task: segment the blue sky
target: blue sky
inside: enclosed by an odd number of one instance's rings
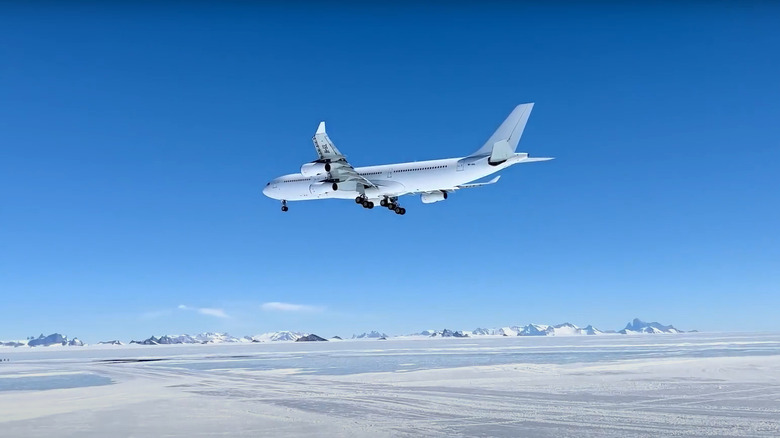
[[[244,5],[67,5],[3,4],[0,22],[0,340],[58,331],[92,341],[211,330],[241,335],[288,329],[343,336],[373,329],[399,334],[434,328],[468,329],[534,322],[592,324],[603,329],[618,329],[635,316],[691,329],[716,330],[724,326],[746,330],[780,330],[776,309],[780,307],[780,80],[780,8],[767,3],[628,5],[506,5],[488,2],[477,6],[378,6],[297,4],[288,8]],[[480,146],[517,103],[536,102],[519,149],[556,161],[511,167],[496,186],[457,193],[441,204],[422,205],[417,197],[405,197],[406,216],[359,208],[349,201],[294,203],[286,215],[260,192],[266,181],[296,169],[315,156],[310,140],[319,120],[327,120],[330,137],[356,166],[466,155]]]

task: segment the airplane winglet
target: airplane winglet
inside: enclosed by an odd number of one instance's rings
[[[325,122],[323,121],[321,121],[316,132],[316,134],[324,134],[326,133]]]

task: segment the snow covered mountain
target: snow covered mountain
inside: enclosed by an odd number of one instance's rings
[[[677,329],[671,325],[663,325],[657,322],[644,322],[637,318],[635,318],[632,322],[628,323],[624,329],[619,331],[620,334],[630,334],[649,333],[653,334],[664,333],[682,333],[682,331]]]
[[[569,323],[565,323],[557,325],[531,324],[524,326],[508,326],[496,329],[477,328],[470,333],[475,336],[486,335],[511,336],[564,336],[587,335],[595,335],[604,333],[590,325],[584,328],[577,327],[576,325]]]
[[[530,324],[522,327],[516,326],[510,326],[494,329],[477,328],[470,333],[475,336],[486,335],[513,336],[568,336],[591,335],[599,335],[607,333],[632,334],[643,333],[683,333],[683,331],[677,329],[671,325],[665,325],[655,322],[647,323],[635,318],[624,329],[617,332],[612,331],[606,332],[598,329],[590,325],[582,328],[570,323],[565,323],[556,325]]]
[[[315,334],[309,334],[309,335],[297,338],[295,342],[316,342],[329,341]]]
[[[518,331],[518,335],[523,336],[546,336],[551,333],[550,328],[552,326],[546,325],[532,324],[528,324]]]
[[[436,333],[436,330],[431,330],[424,330],[418,333],[414,333],[409,336],[430,336]]]
[[[111,340],[109,341],[102,341],[98,342],[98,345],[124,345],[121,341],[117,340]]]
[[[354,335],[353,333],[352,339],[371,339],[388,338],[387,334],[376,331],[372,331],[369,333],[365,333],[365,332],[359,335]]]
[[[27,340],[21,340],[19,341],[0,341],[0,346],[10,347],[14,347],[27,346]]]
[[[230,343],[266,342],[295,341],[310,334],[307,333],[283,331],[264,333],[252,336],[246,336],[242,338],[238,338],[225,333],[216,333],[208,332],[195,335],[164,335],[158,338],[154,336],[142,341],[131,341],[130,344],[153,345],[184,344]]]
[[[56,333],[46,336],[42,334],[37,338],[29,338],[25,340],[13,341],[0,341],[0,346],[17,347],[25,346],[34,347],[59,345],[64,346],[84,346],[83,342],[77,338],[70,339],[66,336]]]
[[[599,335],[605,333],[600,330],[596,328],[591,325],[589,325],[582,329],[586,335]]]
[[[195,340],[201,343],[226,343],[243,342],[247,341],[243,338],[239,338],[232,336],[227,333],[220,333],[206,332],[194,336]]]
[[[462,331],[453,331],[445,328],[441,331],[434,331],[428,336],[433,337],[469,337],[469,334],[465,333]]]
[[[158,338],[154,336],[142,341],[131,341],[130,344],[153,345],[187,344],[225,343],[234,342],[247,342],[249,341],[239,338],[233,337],[226,333],[218,333],[207,332],[195,335],[182,334],[184,335],[164,335]]]
[[[518,335],[521,328],[517,326],[514,326],[510,327],[504,327],[497,329],[495,333],[496,335],[507,336],[516,336]]]
[[[277,332],[271,332],[258,335],[244,337],[248,340],[252,342],[267,342],[290,341],[297,341],[298,339],[310,335],[307,333],[296,332],[286,331],[281,331]]]

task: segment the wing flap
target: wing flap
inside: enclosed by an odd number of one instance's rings
[[[471,188],[494,184],[497,183],[500,178],[500,175],[499,175],[486,182],[472,183],[462,184],[457,186],[458,189]]]
[[[483,182],[475,182],[464,184],[458,185],[453,187],[442,189],[441,190],[452,192],[462,189],[472,188],[484,186],[494,184],[500,180],[500,174],[490,180]]]

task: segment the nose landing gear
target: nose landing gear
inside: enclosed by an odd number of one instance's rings
[[[289,209],[287,205],[286,199],[281,201],[282,202],[281,211],[283,212],[287,212]]]

